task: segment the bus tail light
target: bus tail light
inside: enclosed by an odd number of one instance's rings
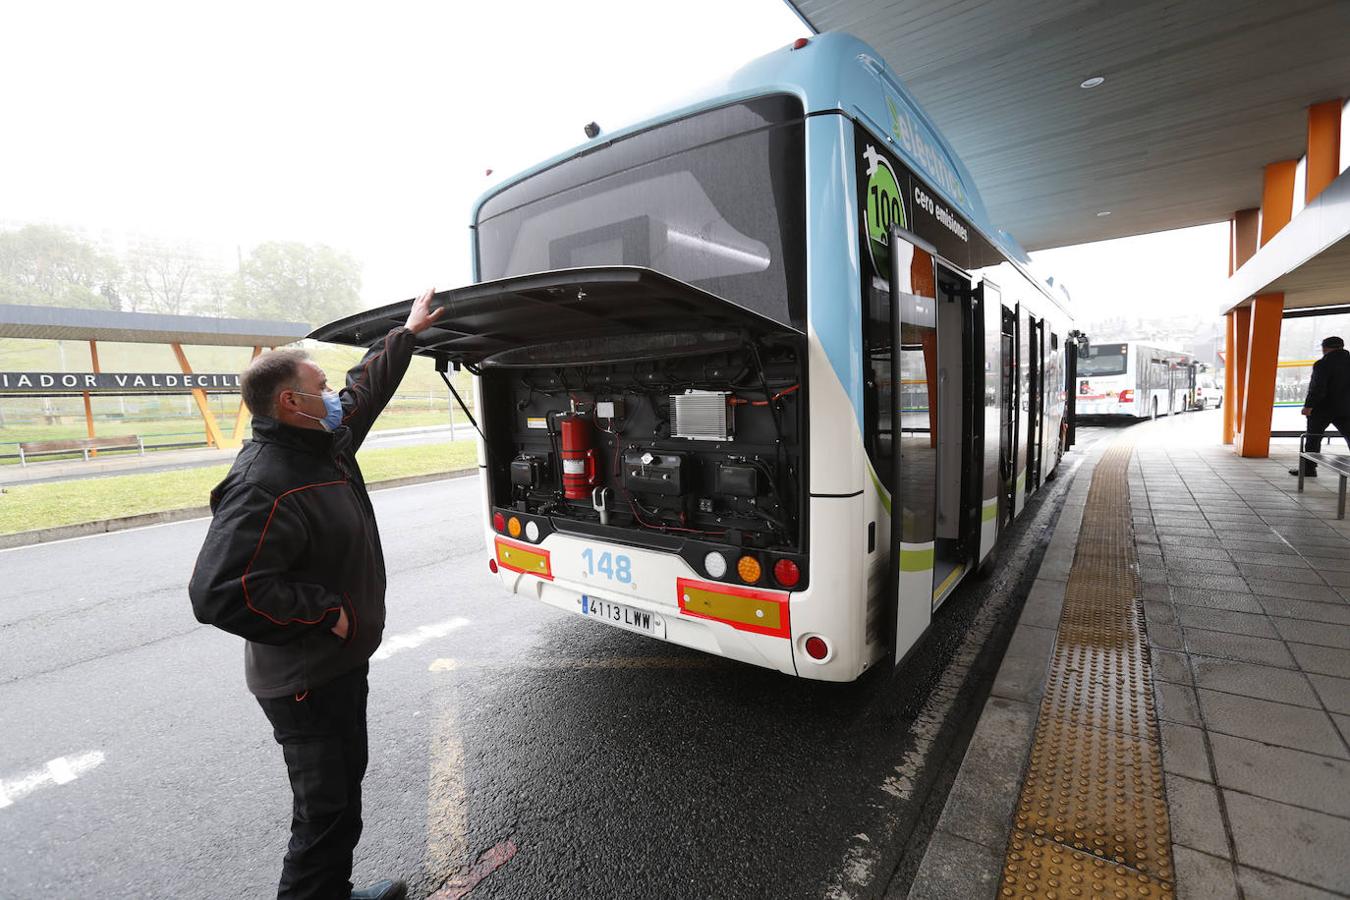
[[[495,512],[492,518],[492,523],[494,530],[500,533],[506,531],[506,525],[505,516],[500,512]]]
[[[788,559],[780,559],[774,566],[773,571],[775,579],[784,587],[790,588],[796,585],[800,579],[800,571],[796,563]]]
[[[1119,392],[1118,399],[1120,403],[1129,403],[1133,402],[1133,389],[1126,389]]]
[[[499,570],[499,567],[496,559],[491,559],[491,557],[488,561],[488,565],[491,573],[497,574]]]
[[[810,658],[818,662],[826,660],[831,655],[831,649],[827,641],[823,638],[816,635],[812,635],[805,640],[804,645],[805,651]]]
[[[737,564],[737,572],[742,581],[748,584],[754,584],[760,580],[762,573],[762,568],[758,560],[751,556],[747,555],[741,557]]]

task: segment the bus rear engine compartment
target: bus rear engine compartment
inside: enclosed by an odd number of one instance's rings
[[[695,355],[584,365],[512,367],[488,366],[481,371],[484,407],[493,411],[485,424],[493,510],[547,519],[550,530],[566,531],[643,546],[701,552],[702,544],[794,555],[802,552],[802,520],[806,512],[803,449],[805,399],[798,348],[792,341],[748,340],[741,345]]]

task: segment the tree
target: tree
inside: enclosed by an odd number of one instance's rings
[[[127,263],[126,296],[129,310],[180,315],[195,311],[195,307],[208,304],[203,295],[203,266],[188,244],[175,247],[151,245],[138,248]]]
[[[230,315],[233,302],[234,287],[238,282],[238,275],[228,274],[216,269],[207,269],[202,274],[199,281],[200,291],[200,300],[193,311],[199,314],[222,318]]]
[[[96,248],[62,229],[39,225],[28,225],[16,231],[0,232],[0,302],[52,306],[121,309],[120,285],[122,275],[121,268],[116,260],[99,252]]]
[[[360,308],[360,266],[352,256],[323,245],[312,246],[294,242],[268,242],[258,246],[241,262],[232,305],[232,312],[239,316],[301,322],[315,325],[352,313]]]

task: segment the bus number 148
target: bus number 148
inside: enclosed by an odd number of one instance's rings
[[[625,555],[602,551],[597,555],[593,549],[587,548],[582,553],[582,558],[585,563],[587,575],[602,575],[610,580],[629,585],[632,581],[631,559]]]

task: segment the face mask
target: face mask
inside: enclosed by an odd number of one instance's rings
[[[343,418],[343,409],[339,394],[331,390],[327,390],[321,396],[297,391],[293,392],[305,396],[318,397],[323,401],[326,411],[326,415],[320,418],[297,410],[298,414],[319,422],[326,431],[334,431],[341,425]]]

